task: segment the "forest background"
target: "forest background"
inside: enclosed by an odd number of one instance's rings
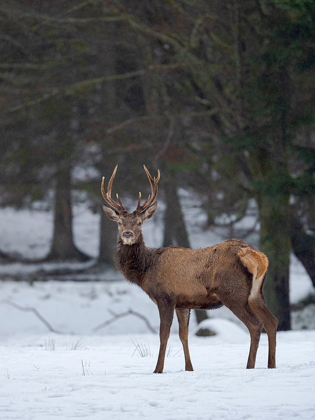
[[[305,268],[315,288],[315,134],[315,4],[313,0],[251,0],[199,1],[195,0],[109,1],[95,0],[75,1],[3,0],[0,6],[1,43],[0,84],[1,129],[0,146],[0,206],[29,207],[40,201],[50,204],[53,190],[54,230],[50,251],[45,260],[85,260],[90,258],[76,247],[73,238],[72,204],[76,200],[88,200],[92,211],[101,211],[100,180],[102,175],[109,177],[117,162],[120,168],[115,187],[122,197],[136,199],[138,191],[149,191],[142,165],[146,164],[152,174],[161,169],[160,200],[165,204],[163,245],[190,246],[179,195],[180,190],[188,191],[193,204],[201,207],[208,217],[204,229],[225,226],[229,236],[234,234],[233,226],[248,214],[254,203],[258,221],[250,228],[259,230],[259,248],[268,255],[270,265],[265,291],[269,307],[279,320],[279,330],[290,330],[289,277],[290,255],[293,251]],[[100,244],[97,265],[112,267],[117,227],[102,214],[100,228]],[[1,249],[1,263],[12,261],[14,257]],[[249,232],[238,232],[238,239],[246,238]],[[78,176],[85,167],[85,177]]]

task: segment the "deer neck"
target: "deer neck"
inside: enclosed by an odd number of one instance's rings
[[[124,276],[127,279],[131,282],[138,284],[141,287],[144,277],[149,268],[155,263],[156,257],[154,250],[148,249],[144,244],[142,233],[139,238],[138,242],[132,245],[124,245],[120,237],[118,243],[118,251],[116,255],[116,264],[118,269]]]

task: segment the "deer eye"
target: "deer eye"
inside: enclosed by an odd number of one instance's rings
[[[121,226],[123,224],[120,222],[118,222],[118,226]]]
[[[142,225],[142,222],[138,222],[137,225],[140,226]]]

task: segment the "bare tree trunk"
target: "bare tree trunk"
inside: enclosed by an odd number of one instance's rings
[[[163,246],[168,246],[172,244],[185,247],[190,248],[189,238],[185,224],[176,186],[176,180],[174,174],[171,173],[171,171],[165,172],[164,170],[165,199],[166,207],[164,219],[164,233]]]
[[[269,308],[274,315],[278,318],[279,324],[279,330],[287,330],[291,329],[290,314],[289,289],[289,277],[290,255],[291,246],[290,239],[290,220],[289,195],[264,195],[259,201],[260,225],[261,223],[260,236],[260,248],[267,256],[269,260],[269,265],[264,290]]]
[[[66,162],[60,164],[56,177],[55,201],[54,208],[54,227],[52,245],[49,254],[46,259],[49,260],[69,260],[76,259],[81,261],[85,261],[89,259],[87,255],[78,250],[74,244],[72,224],[73,219],[71,201],[71,173],[70,164]]]
[[[101,213],[100,238],[100,244],[98,262],[102,264],[107,264],[110,266],[114,266],[114,257],[116,252],[117,236],[117,228],[116,224],[107,217],[103,211]]]
[[[291,216],[291,241],[294,253],[303,265],[311,280],[314,287],[315,287],[315,238],[307,234],[306,233],[300,220],[297,214],[295,214],[294,209],[292,209]]]
[[[104,263],[114,267],[114,257],[116,249],[117,239],[117,225],[107,218],[102,209],[102,205],[99,206],[101,214],[99,251],[98,262],[102,264]],[[108,125],[112,124],[118,120],[119,109],[117,109],[117,87],[115,82],[110,82],[103,85],[97,94],[96,103],[101,103],[102,114],[99,116],[101,125]],[[117,53],[115,43],[118,28],[113,24],[106,29],[107,37],[107,41],[101,50],[104,55],[106,55],[106,65],[104,69],[105,74],[115,74],[116,70]],[[107,136],[102,140],[101,149],[101,159],[99,166],[102,174],[107,165],[113,166],[107,154],[108,145],[114,140],[110,140]]]
[[[111,267],[115,267],[114,257],[116,252],[117,240],[117,224],[110,220],[105,214],[100,204],[101,219],[100,226],[100,237],[99,248],[98,263],[102,264],[106,264]],[[106,148],[102,146],[102,159],[100,163],[103,169],[108,161],[106,158]]]
[[[289,141],[287,131],[288,123],[286,119],[286,110],[284,110],[278,120],[272,133],[272,140],[268,145],[262,145],[250,154],[251,160],[251,166],[255,176],[256,194],[259,211],[260,225],[260,249],[268,256],[269,264],[264,290],[269,308],[273,314],[278,318],[278,330],[289,330],[291,326],[290,311],[289,288],[291,240],[290,229],[290,189],[288,182],[290,175],[288,161],[288,147]],[[287,79],[286,72],[277,75],[279,80],[279,90],[285,91],[287,87],[285,83]],[[291,85],[288,80],[287,85]]]
[[[196,316],[197,322],[198,324],[205,320],[209,318],[207,314],[206,310],[202,309],[197,309],[194,311]]]

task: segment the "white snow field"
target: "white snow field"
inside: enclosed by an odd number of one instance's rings
[[[36,335],[17,335],[1,339],[0,354],[0,416],[2,420],[13,419],[34,420],[71,419],[87,418],[95,420],[136,419],[202,420],[207,419],[315,419],[315,331],[279,333],[277,350],[278,368],[271,370],[266,368],[267,356],[266,338],[263,334],[258,354],[256,370],[245,370],[249,340],[237,338],[233,344],[233,337],[228,342],[220,337],[208,338],[191,337],[190,342],[191,355],[195,372],[183,371],[184,362],[179,340],[173,335],[170,339],[170,353],[166,359],[165,374],[153,374],[158,348],[158,335],[85,336],[79,343],[79,336]],[[135,353],[137,344],[144,357]]]
[[[130,309],[142,315],[149,321],[151,329],[158,331],[159,319],[156,306],[140,289],[124,280],[114,271],[105,274],[103,279],[116,280],[111,282],[91,282],[55,281],[39,282],[11,281],[16,276],[27,275],[28,280],[39,269],[38,265],[22,264],[0,265],[0,275],[5,281],[0,281],[0,420],[61,420],[87,418],[93,420],[137,419],[178,420],[247,419],[315,419],[315,332],[314,311],[294,325],[294,329],[305,327],[313,330],[299,330],[278,333],[277,369],[267,369],[267,336],[262,334],[255,370],[245,370],[249,348],[249,333],[226,308],[207,312],[211,318],[205,322],[217,335],[205,338],[195,336],[196,322],[193,313],[191,318],[190,349],[195,372],[185,372],[183,351],[177,334],[177,320],[174,319],[163,375],[153,374],[159,347],[159,338],[138,315],[131,314],[114,320],[115,316],[122,314]],[[0,213],[0,250],[15,252],[29,258],[41,258],[48,252],[52,229],[52,219],[49,213],[2,209]],[[95,257],[97,253],[98,240],[97,236],[99,219],[85,211],[77,211],[75,221],[75,239],[80,248]],[[296,302],[312,291],[312,284],[301,266],[292,258],[290,285],[291,302]],[[192,229],[189,236],[194,247],[210,245],[221,240],[211,232],[201,233]],[[144,237],[149,246],[158,246],[161,238],[160,226],[149,222],[145,227]],[[42,264],[43,269],[57,268],[52,264]],[[73,263],[72,268],[84,267]],[[38,313],[24,309],[34,308]],[[101,327],[108,320],[108,325]]]
[[[139,312],[148,319],[152,328],[158,331],[159,321],[157,308],[139,288],[125,281],[111,282],[35,282],[32,286],[25,282],[3,281],[0,285],[0,419],[39,420],[88,418],[93,420],[130,419],[136,418],[185,420],[228,419],[315,419],[315,331],[304,330],[278,333],[277,360],[277,369],[267,369],[267,336],[262,334],[255,370],[245,370],[249,347],[249,335],[243,326],[237,324],[232,314],[225,308],[209,312],[211,319],[204,321],[217,335],[205,338],[195,336],[196,322],[193,314],[191,321],[190,348],[195,372],[185,372],[183,352],[177,333],[177,319],[173,324],[164,371],[161,375],[153,374],[159,347],[158,334],[150,333],[146,323],[139,317],[132,315],[125,316],[96,331],[95,327],[113,319],[112,311],[118,315],[129,309]],[[8,302],[23,308],[35,308],[49,325],[61,334],[51,333],[46,324],[32,312],[24,312],[8,304]]]

